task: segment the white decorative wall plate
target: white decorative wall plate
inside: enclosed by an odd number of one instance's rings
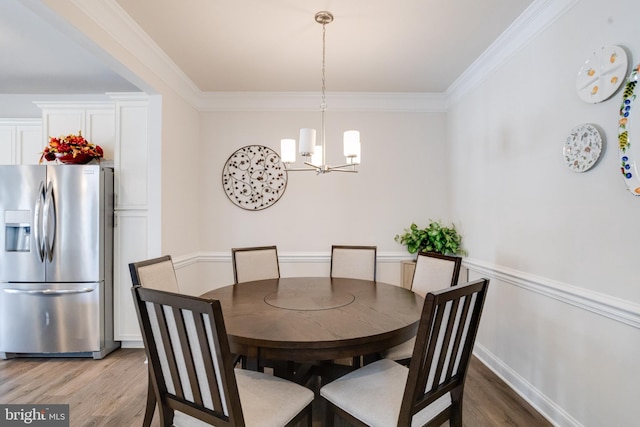
[[[563,156],[568,167],[575,172],[585,172],[594,166],[601,154],[603,142],[600,134],[597,128],[590,124],[583,124],[572,129],[563,146]]]
[[[236,205],[244,209],[256,211],[268,208],[278,201],[285,191],[288,177],[287,172],[278,154],[268,147],[259,145],[250,145],[241,148],[234,152],[226,162],[223,169],[222,180],[223,188],[228,198]]]
[[[624,81],[627,74],[627,66],[628,62],[626,52],[619,46],[612,45],[603,47],[599,50],[592,53],[591,57],[587,60],[578,73],[576,81],[576,89],[579,96],[583,101],[590,103],[598,103],[607,99],[612,96]]]
[[[629,76],[624,90],[619,114],[618,127],[618,145],[621,171],[627,187],[630,192],[636,196],[640,196],[640,172],[639,168],[640,148],[640,139],[638,129],[640,118],[637,113],[639,109],[635,104],[637,93],[636,93],[639,75],[640,63],[632,71]]]

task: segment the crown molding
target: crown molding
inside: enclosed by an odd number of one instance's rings
[[[107,33],[126,51],[139,60],[142,65],[199,111],[317,111],[319,103],[318,94],[307,92],[202,92],[183,72],[114,0],[98,0],[92,1],[72,0],[73,4],[83,12],[98,26]],[[443,93],[366,93],[344,92],[327,93],[332,111],[426,112],[443,112],[486,79],[498,68],[524,47],[526,43],[533,39],[581,0],[535,0],[485,52]]]
[[[95,24],[115,40],[123,50],[127,51],[134,57],[151,73],[156,75],[159,79],[192,105],[196,106],[202,93],[197,87],[187,76],[154,41],[120,6],[115,0],[97,0],[91,1],[71,0],[73,4],[92,20]],[[145,85],[152,85],[149,81]],[[136,76],[139,80],[141,76]]]
[[[318,111],[320,104],[320,97],[318,92],[203,92],[196,107],[201,111]],[[357,92],[327,92],[327,103],[331,111],[369,111],[400,112],[446,112],[447,106],[444,94],[430,93],[389,93]]]
[[[454,104],[485,80],[502,65],[515,55],[529,42],[551,25],[581,0],[535,0],[498,38],[486,51],[463,72],[445,92],[446,98],[449,106]]]

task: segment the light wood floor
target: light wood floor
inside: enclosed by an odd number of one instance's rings
[[[0,404],[70,404],[70,427],[100,426],[113,427],[141,426],[146,396],[147,378],[144,349],[119,349],[102,360],[62,358],[27,358],[7,360],[0,360]],[[551,425],[480,362],[473,359],[466,382],[463,422],[465,426],[491,427],[496,426],[524,426],[531,427]],[[320,427],[322,407],[314,407],[314,427]],[[155,416],[153,426],[159,426],[158,420]]]

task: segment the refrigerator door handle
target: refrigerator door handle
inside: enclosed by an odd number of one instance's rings
[[[41,181],[37,194],[37,196],[34,207],[34,223],[33,225],[34,237],[37,248],[37,252],[41,261],[44,261],[45,254],[44,251],[44,246],[43,237],[41,234],[42,219],[41,218],[45,195],[44,182]]]
[[[71,289],[73,290],[65,289],[51,289],[35,290],[31,290],[8,288],[4,288],[4,292],[11,294],[20,294],[43,295],[64,295],[75,294],[88,293],[94,291],[94,288],[89,288]]]
[[[53,259],[53,250],[56,231],[56,216],[53,191],[53,185],[51,181],[49,181],[45,197],[43,213],[43,228],[44,246],[45,254],[50,263]]]

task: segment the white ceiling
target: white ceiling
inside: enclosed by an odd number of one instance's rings
[[[370,92],[405,92],[442,93],[532,4],[533,0],[322,0],[180,0],[115,0],[178,66],[201,91],[239,91],[244,92],[317,91],[321,84],[322,26],[314,21],[314,14],[322,9],[332,12],[336,20],[326,27],[327,91]],[[134,86],[116,73],[87,47],[87,42],[81,34],[60,30],[64,25],[51,14],[35,13],[33,5],[38,0],[1,0],[0,5],[0,94],[95,93],[136,90]]]

